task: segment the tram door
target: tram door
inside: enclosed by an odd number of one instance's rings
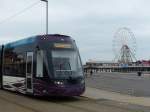
[[[27,52],[26,65],[26,91],[29,93],[33,93],[33,52]]]

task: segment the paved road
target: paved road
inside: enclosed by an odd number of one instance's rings
[[[53,98],[55,97],[47,98],[37,98],[29,97],[18,94],[0,90],[0,112],[149,112],[150,110],[150,108],[146,107],[136,106],[138,105],[133,105],[126,103],[115,102],[113,101],[102,99],[94,100],[82,97],[70,98]]]
[[[86,82],[87,86],[92,87],[99,89],[110,91],[117,92],[125,94],[128,94],[136,96],[145,96],[143,97],[148,96],[149,98],[150,94],[150,75],[148,74],[146,74],[140,77],[133,73],[128,74],[118,73],[97,73],[92,76],[88,76],[88,79],[87,77]]]

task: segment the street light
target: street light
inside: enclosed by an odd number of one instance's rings
[[[48,0],[40,0],[46,3],[46,34],[48,34]]]

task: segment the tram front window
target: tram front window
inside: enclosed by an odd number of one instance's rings
[[[52,51],[52,59],[54,70],[54,74],[56,78],[61,78],[65,77],[66,78],[72,76],[70,77],[83,76],[82,69],[82,67],[78,53],[79,52],[73,51]]]

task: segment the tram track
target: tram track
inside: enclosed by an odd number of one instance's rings
[[[15,93],[6,91],[0,90],[0,101],[3,100],[13,104],[20,107],[24,109],[28,112],[59,112],[57,111],[66,112],[102,112],[138,112],[142,112],[140,111],[135,111],[132,109],[128,109],[128,108],[113,104],[110,104],[106,102],[107,101],[103,99],[95,100],[84,97],[78,97],[66,98],[44,97],[46,98],[42,97],[39,98],[35,97],[29,97],[25,95],[19,94],[16,95]]]
[[[88,112],[106,112],[104,111],[108,112],[105,110],[109,110],[108,108],[112,108],[110,109],[111,110],[109,111],[113,112],[112,110],[114,109],[115,111],[117,107],[118,110],[122,110],[118,112],[141,112],[143,111],[139,111],[132,108],[133,109],[130,109],[123,105],[129,105],[127,104],[115,102],[115,104],[114,101],[110,101],[110,102],[114,102],[110,104],[107,102],[108,100],[103,99],[95,100],[90,99],[87,101],[82,101],[79,103],[83,103],[81,104],[76,104],[74,105],[70,103],[69,104],[67,103],[61,103],[61,105],[72,107],[76,109],[78,109]],[[102,102],[100,101],[102,100]],[[95,108],[92,108],[93,107]]]
[[[63,106],[71,108],[74,110],[76,110],[78,112],[97,112],[99,111],[94,111],[84,108],[76,106],[71,105],[66,103],[62,103],[60,100],[59,104],[57,101],[53,101],[53,99],[51,100],[52,99],[47,100],[43,99],[40,98],[40,99],[32,97],[33,98],[30,97],[31,98],[31,99],[29,99],[30,101],[32,98],[32,101],[33,99],[36,100],[41,101],[42,104],[43,100],[45,102],[48,104],[49,103],[53,103],[54,104]],[[32,107],[28,105],[25,105],[21,103],[19,103],[7,97],[1,96],[0,94],[0,99],[8,102],[16,105],[23,108],[32,112],[44,112],[42,111],[41,111],[32,106]],[[24,94],[23,97],[29,98],[28,96],[24,96]],[[9,92],[12,93],[13,96],[15,94],[13,92]],[[22,95],[18,94],[20,98],[21,95],[22,97]]]
[[[16,105],[23,108],[28,110],[32,112],[42,112],[40,111],[39,111],[30,107],[14,102],[16,101],[12,101],[9,99],[5,98],[1,96],[0,95],[0,100],[3,100]]]

